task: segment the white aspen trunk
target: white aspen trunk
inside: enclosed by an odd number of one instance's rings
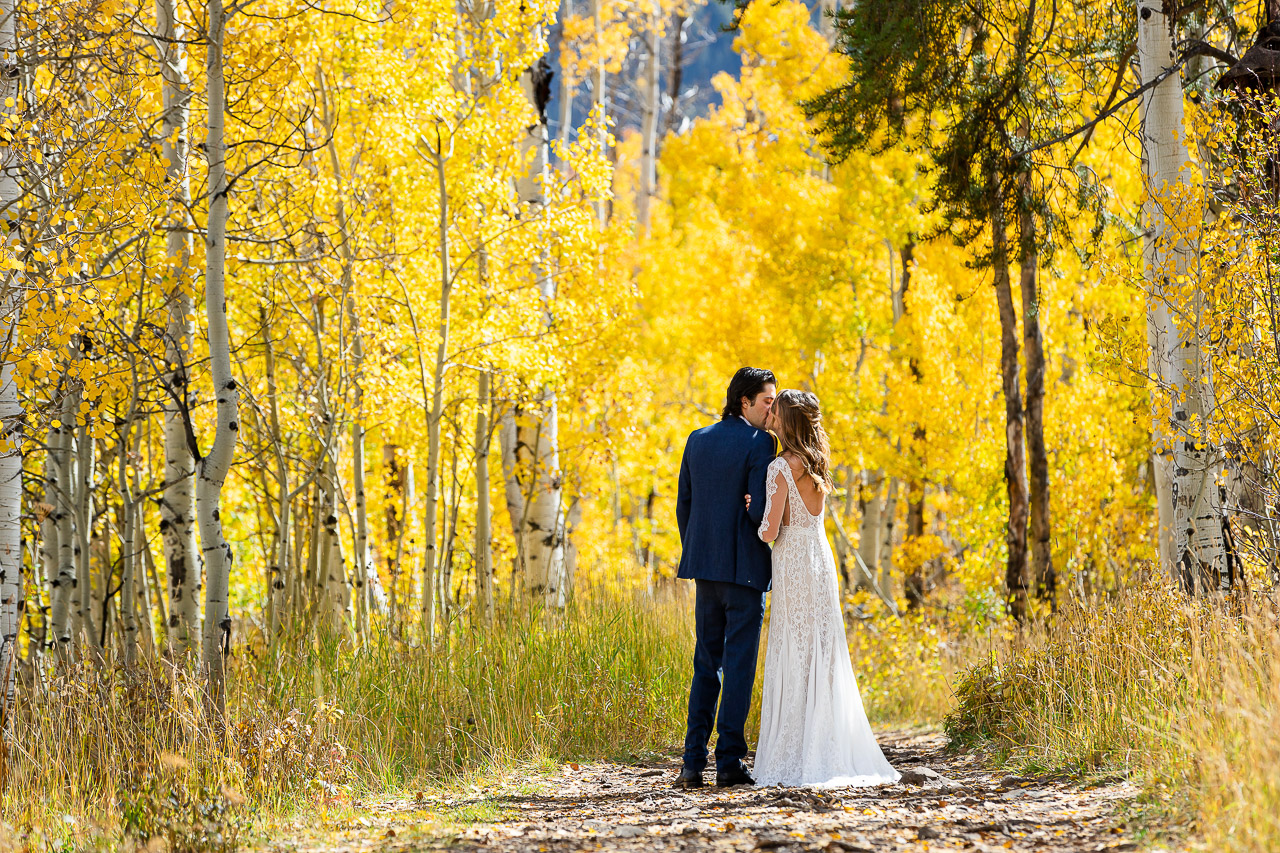
[[[73,643],[79,632],[79,621],[75,616],[79,600],[75,594],[77,581],[76,572],[74,526],[74,509],[72,503],[73,471],[72,442],[75,406],[73,401],[78,396],[66,391],[60,411],[55,460],[57,483],[54,517],[58,533],[58,573],[52,590],[52,617],[55,644],[64,663],[70,661]]]
[[[608,135],[607,124],[604,120],[608,112],[607,91],[607,75],[602,43],[604,35],[603,4],[604,0],[590,0],[597,60],[595,64],[593,86],[593,108],[597,116],[597,145],[602,152],[606,150]],[[598,222],[602,225],[607,225],[610,207],[608,200],[600,200],[596,205]]]
[[[553,607],[564,606],[562,481],[558,452],[558,403],[555,388],[545,384],[535,395],[531,412],[537,419],[516,418],[515,457],[519,464],[522,448],[528,449],[527,488],[523,489],[525,503],[522,523],[517,534],[523,541],[520,549],[529,596]],[[544,206],[543,181],[547,166],[547,133],[545,107],[538,94],[544,90],[543,77],[549,70],[544,56],[521,74],[521,88],[537,119],[527,130],[522,153],[530,168],[515,181],[518,196],[531,218],[540,215]],[[556,282],[550,271],[546,250],[543,246],[534,267],[544,310],[544,331],[550,332],[552,325],[552,309],[556,296]]]
[[[858,551],[863,563],[870,572],[875,572],[880,565],[880,551],[882,543],[881,526],[882,522],[883,500],[880,493],[883,482],[883,471],[863,472],[866,482],[862,485],[863,495],[863,509],[859,529]],[[869,587],[871,581],[861,573],[856,573],[858,587]]]
[[[123,633],[124,659],[126,667],[132,668],[137,662],[139,621],[136,607],[137,599],[135,587],[138,563],[136,548],[136,518],[133,493],[129,486],[126,448],[129,443],[130,419],[126,419],[122,432],[117,474],[122,503],[121,512],[122,520],[120,541],[121,547],[121,624]]]
[[[401,567],[403,563],[406,532],[416,500],[415,468],[412,459],[406,459],[403,477],[404,484],[401,504],[400,521],[396,544],[395,570],[392,576],[392,591],[391,595],[392,621],[399,629],[403,627],[399,612],[399,602],[402,598],[413,600],[412,590],[401,591],[402,578],[405,574]],[[412,589],[414,575],[410,573],[410,586]]]
[[[484,625],[492,624],[493,615],[492,523],[491,519],[489,462],[490,442],[489,418],[490,410],[490,374],[486,369],[478,372],[477,393],[477,410],[474,449],[474,468],[476,491],[474,558],[477,605],[476,611]]]
[[[647,54],[643,79],[642,147],[640,185],[637,203],[637,217],[640,233],[646,236],[650,234],[651,209],[657,190],[656,168],[658,140],[658,115],[660,107],[659,73],[660,69],[662,16],[661,3],[655,0],[646,31]]]
[[[337,189],[335,204],[342,258],[342,301],[346,308],[351,338],[351,372],[354,388],[354,415],[351,428],[353,477],[355,496],[355,570],[353,580],[355,588],[355,623],[358,634],[365,635],[368,628],[368,614],[371,601],[370,575],[377,572],[370,565],[366,490],[365,485],[365,458],[362,373],[364,350],[354,289],[354,272],[355,258],[351,243],[352,239],[343,196],[344,181],[336,141],[336,121],[326,95],[323,99],[324,119],[329,131],[327,149]],[[324,93],[323,76],[317,68],[317,79]]]
[[[228,208],[224,134],[225,97],[224,58],[225,19],[222,0],[208,0],[207,96],[208,104],[206,148],[209,166],[209,191],[206,257],[205,308],[207,317],[211,376],[216,400],[217,424],[213,446],[199,464],[196,499],[201,545],[207,571],[202,651],[209,706],[219,725],[225,723],[225,662],[230,647],[231,621],[229,609],[229,589],[232,553],[223,533],[220,515],[221,491],[235,454],[238,431],[238,390],[231,371],[229,334],[224,277],[226,253],[225,233]]]
[[[1189,307],[1173,306],[1175,286],[1169,282],[1191,273],[1198,251],[1192,236],[1171,230],[1166,210],[1170,189],[1186,181],[1183,170],[1189,160],[1185,142],[1181,78],[1174,65],[1172,23],[1159,0],[1141,0],[1137,3],[1139,63],[1144,86],[1168,74],[1142,96],[1144,178],[1146,183],[1144,267],[1148,288],[1148,339],[1152,380],[1158,384],[1154,406],[1153,444],[1162,566],[1190,593],[1227,588],[1230,584],[1222,502],[1218,491],[1223,465],[1208,433],[1214,405],[1209,369],[1201,354],[1203,300],[1196,292]],[[1167,404],[1169,420],[1164,420]]]
[[[570,65],[565,60],[566,54],[566,43],[562,35],[559,54],[561,58],[560,70],[561,80],[558,124],[557,131],[561,150],[566,149],[570,141],[570,134],[572,126],[573,103],[577,85],[570,73]],[[561,22],[569,20],[574,14],[574,0],[563,0]]]
[[[159,591],[158,576],[155,570],[155,562],[145,537],[146,520],[144,503],[139,502],[135,510],[134,537],[135,570],[136,574],[135,589],[136,600],[135,611],[138,615],[139,625],[138,643],[145,657],[153,657],[157,648],[154,627],[154,609],[156,602],[152,597],[152,590]],[[141,485],[135,468],[133,494],[141,494]],[[160,606],[161,625],[166,625],[164,609],[162,602]]]
[[[292,504],[288,466],[279,445],[281,435],[274,349],[265,307],[261,307],[259,315],[262,328],[266,330],[264,347],[268,402],[269,426],[272,431],[273,445],[275,452],[277,489],[280,497],[273,565],[269,567],[269,613],[268,617],[269,643],[273,648],[279,633],[286,606],[290,561],[291,510]]]
[[[432,376],[431,408],[428,418],[428,439],[427,480],[424,513],[424,552],[422,616],[429,639],[435,640],[436,600],[435,577],[438,569],[437,522],[440,484],[439,467],[441,444],[440,430],[443,413],[443,388],[448,348],[452,275],[450,256],[449,225],[450,214],[445,155],[441,138],[437,132],[434,154],[438,196],[438,240],[440,283],[440,309],[436,356]]]
[[[523,551],[525,541],[521,533],[523,527],[526,509],[526,503],[519,476],[518,431],[514,405],[504,408],[500,417],[499,442],[504,483],[504,495],[516,547],[515,568],[512,579],[513,593],[515,586],[526,583],[523,573],[525,560]]]
[[[893,560],[894,538],[899,487],[899,481],[895,478],[890,478],[886,498],[881,511],[881,524],[879,529],[880,541],[878,557],[879,561],[880,587],[887,596],[893,597]]]
[[[21,311],[24,280],[21,271],[11,271],[4,277],[0,297],[0,421],[0,672],[2,697],[0,701],[0,759],[7,760],[16,699],[16,675],[19,652],[18,641],[23,596],[21,520],[22,498],[22,408],[15,379],[11,339]],[[16,25],[16,8],[13,0],[0,0],[0,117],[16,119],[16,105],[19,101]],[[0,214],[5,220],[4,238],[7,258],[18,249],[18,222],[22,192],[19,179],[20,166],[16,153],[0,139]]]
[[[336,462],[330,454],[322,489],[325,499],[321,510],[322,524],[320,547],[320,576],[324,585],[323,592],[329,628],[345,633],[352,624],[352,593],[339,530]]]
[[[51,628],[52,607],[59,570],[59,542],[56,515],[58,484],[57,476],[56,445],[60,439],[58,430],[52,426],[48,432],[47,447],[45,457],[43,502],[37,509],[40,527],[40,553],[43,580],[50,591],[50,610],[45,619],[44,642],[46,647],[56,641],[57,635]]]
[[[168,644],[171,654],[190,659],[200,635],[201,568],[195,537],[195,457],[188,437],[189,413],[196,403],[187,371],[194,345],[194,309],[190,271],[192,251],[191,192],[188,159],[191,92],[187,68],[186,29],[179,22],[175,0],[156,0],[157,39],[163,106],[161,129],[162,157],[167,160],[166,177],[172,193],[167,218],[165,282],[169,286],[162,401],[164,418],[165,491],[160,502],[160,529],[164,546],[169,604]]]
[[[94,441],[89,431],[87,416],[78,425],[76,436],[75,528],[76,540],[74,551],[78,584],[81,629],[84,633],[86,648],[101,656],[101,638],[96,619],[101,610],[101,602],[106,589],[95,591],[92,581],[92,564],[90,558],[91,533],[94,514],[92,496],[94,483],[95,465]]]

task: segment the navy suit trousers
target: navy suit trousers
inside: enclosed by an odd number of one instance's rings
[[[715,754],[717,770],[729,770],[747,755],[747,745],[744,730],[751,703],[765,602],[763,592],[741,584],[697,579],[696,584],[696,642],[683,764],[693,772],[701,772],[707,764],[707,747],[714,720],[718,736]],[[718,718],[716,714],[717,699],[719,703]]]

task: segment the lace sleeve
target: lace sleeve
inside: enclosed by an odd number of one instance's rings
[[[787,496],[785,490],[782,498],[775,501],[775,493],[785,486],[784,473],[778,465],[787,465],[785,460],[778,458],[771,463],[766,474],[766,484],[764,517],[758,531],[759,538],[765,542],[772,542],[776,539],[780,529],[781,518],[787,502]]]

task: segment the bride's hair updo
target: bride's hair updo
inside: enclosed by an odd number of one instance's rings
[[[778,438],[783,452],[791,452],[799,457],[806,473],[823,494],[829,494],[834,488],[829,474],[830,454],[829,442],[822,423],[822,417],[818,398],[810,392],[788,389],[780,392],[775,399],[772,410],[776,420]]]

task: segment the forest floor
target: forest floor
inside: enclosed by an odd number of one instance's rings
[[[1017,777],[992,768],[980,753],[948,754],[940,732],[916,729],[881,732],[880,739],[887,757],[904,775],[904,781],[887,787],[817,791],[801,789],[706,788],[686,793],[669,787],[678,769],[678,753],[622,763],[567,764],[550,773],[534,773],[451,796],[429,794],[354,803],[349,811],[322,826],[285,828],[260,849],[274,853],[329,853],[333,851],[456,851],[460,853],[576,853],[580,851],[756,851],[850,853],[857,851],[1080,851],[1168,849],[1127,820],[1138,789],[1118,777],[1085,784],[1061,776]]]

